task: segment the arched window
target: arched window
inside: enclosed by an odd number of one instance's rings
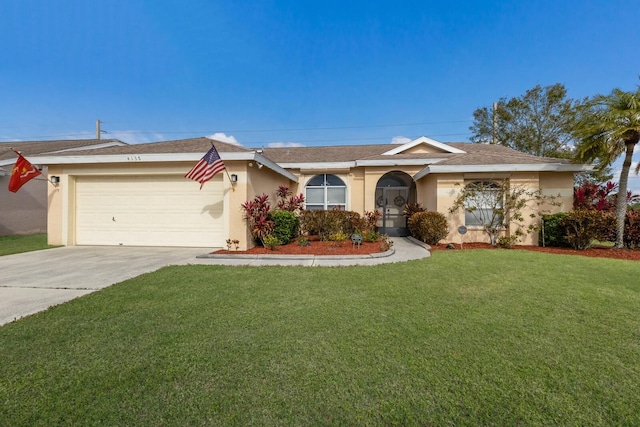
[[[346,210],[346,185],[341,179],[334,175],[328,174],[322,174],[314,177],[306,184],[306,193],[305,198],[307,210],[329,210],[337,208],[342,210]]]
[[[501,227],[503,219],[503,207],[502,192],[500,186],[494,182],[488,181],[476,181],[466,185],[465,190],[465,225],[470,226],[482,226]]]

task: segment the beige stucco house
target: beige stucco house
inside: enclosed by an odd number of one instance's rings
[[[445,214],[450,224],[450,233],[446,240],[459,242],[458,227],[465,224],[469,228],[464,241],[488,241],[480,226],[469,224],[464,212],[448,213],[462,185],[478,181],[506,180],[556,197],[557,206],[548,206],[549,210],[571,210],[574,173],[589,170],[587,165],[577,165],[561,159],[534,157],[502,146],[465,143],[441,143],[424,136],[402,145],[389,144],[250,149],[205,138],[199,138],[134,145],[106,147],[100,149],[34,156],[32,160],[49,167],[49,176],[60,180],[58,186],[48,186],[48,234],[50,244],[75,245],[114,245],[224,247],[226,239],[239,239],[242,250],[252,245],[252,239],[242,217],[241,204],[259,194],[267,193],[275,204],[275,192],[279,185],[289,185],[294,192],[305,194],[307,209],[331,209],[335,207],[360,212],[377,210],[384,214],[378,225],[383,233],[400,234],[406,232],[406,220],[401,212],[405,203],[420,203],[424,208]],[[200,184],[183,177],[214,143],[228,171],[217,175],[200,190]],[[537,244],[537,235],[528,235],[523,244]]]
[[[20,152],[30,160],[33,156],[55,155],[76,150],[88,150],[126,144],[117,140],[92,140],[25,141],[0,143],[0,236],[39,233],[47,232],[48,183],[46,179],[47,169],[45,165],[37,164],[42,171],[43,175],[37,177],[28,182],[16,193],[8,191],[8,185],[17,156],[12,149]]]

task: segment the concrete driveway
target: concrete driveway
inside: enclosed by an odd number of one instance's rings
[[[1,325],[125,280],[170,265],[203,264],[209,265],[268,266],[277,265],[300,266],[324,266],[373,265],[383,263],[401,262],[429,257],[428,247],[414,239],[396,238],[391,255],[382,257],[317,257],[313,259],[306,259],[284,256],[213,258],[206,255],[210,250],[202,248],[144,247],[110,247],[72,246],[0,257],[0,321]]]
[[[107,247],[63,247],[54,249],[4,256],[0,257],[0,325],[92,292],[141,274],[154,271],[166,265],[197,263],[196,256],[208,252],[205,248]]]

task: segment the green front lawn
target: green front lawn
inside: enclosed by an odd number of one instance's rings
[[[51,246],[47,244],[47,234],[34,234],[30,235],[0,236],[0,256],[33,251],[52,248],[57,246]]]
[[[359,425],[640,425],[640,265],[636,262],[541,254],[528,251],[469,250],[435,252],[430,259],[371,267],[338,268],[185,266],[168,268],[127,281],[28,318],[0,327],[0,425]]]

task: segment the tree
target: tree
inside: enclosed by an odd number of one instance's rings
[[[618,186],[618,194],[627,194],[628,182],[634,148],[640,140],[640,87],[634,92],[626,92],[616,88],[608,95],[596,95],[578,109],[578,116],[574,134],[579,141],[576,151],[576,159],[580,161],[595,161],[602,167],[609,166],[619,157],[624,154],[624,158]],[[615,248],[623,248],[624,242],[624,224],[627,207],[627,197],[617,197],[615,214],[616,220],[616,235]]]
[[[502,98],[497,102],[497,110],[490,107],[484,107],[474,110],[474,122],[470,129],[473,133],[471,141],[477,143],[494,143],[506,146],[522,152],[538,156],[568,158],[572,157],[573,138],[572,131],[575,121],[575,107],[580,103],[566,97],[566,88],[560,83],[550,86],[542,87],[538,85],[528,91],[522,96],[510,99]]]
[[[512,235],[514,244],[524,234],[534,232],[537,228],[537,224],[529,223],[524,214],[524,210],[529,210],[529,219],[542,215],[541,206],[546,205],[557,205],[555,197],[543,195],[540,189],[532,189],[525,185],[511,185],[508,179],[494,181],[476,181],[468,184],[461,189],[448,213],[454,214],[462,207],[465,212],[465,224],[481,226],[484,232],[488,235],[491,245],[496,245],[502,230],[508,230],[510,225],[514,225],[516,229]]]

